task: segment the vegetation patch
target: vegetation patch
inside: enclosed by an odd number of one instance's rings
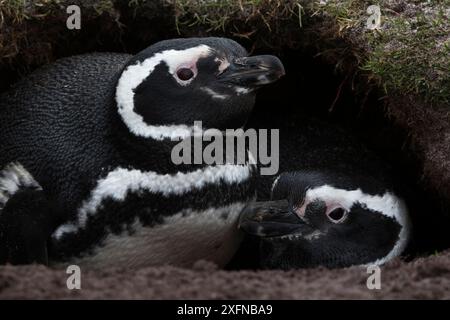
[[[162,34],[157,25],[150,26],[157,18],[163,16],[168,22],[161,27],[167,27],[166,34],[185,36],[219,35],[237,38],[247,42],[253,47],[268,47],[276,49],[304,47],[309,50],[314,49],[316,54],[325,58],[339,70],[349,73],[363,72],[387,93],[397,92],[419,95],[430,105],[450,105],[450,4],[450,0],[427,1],[385,0],[162,0],[155,1],[143,0],[118,1],[114,0],[69,1],[65,0],[0,0],[0,63],[41,64],[51,60],[61,38],[74,38],[74,34],[65,29],[66,9],[69,4],[77,4],[81,7],[83,23],[90,32],[79,32],[77,37],[94,36],[99,41],[113,37],[115,42],[122,42],[129,32],[135,32],[133,18],[147,22],[147,30],[143,30],[143,34],[153,33]],[[379,5],[381,12],[381,25],[373,30],[365,28],[370,15],[367,10],[370,5]],[[142,37],[142,42],[152,37]]]

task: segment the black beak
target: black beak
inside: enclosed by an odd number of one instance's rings
[[[254,88],[274,82],[283,76],[285,73],[284,67],[282,63],[277,57],[269,55],[236,58],[224,72],[220,76],[220,81],[247,88]]]
[[[289,209],[289,205],[287,200],[280,200],[278,201],[256,202],[247,206],[244,210],[240,217],[239,226],[240,229],[248,234],[260,237],[275,237],[293,234],[302,234],[305,232],[305,228],[309,228],[302,219]]]

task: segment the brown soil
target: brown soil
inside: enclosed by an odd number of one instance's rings
[[[0,268],[0,299],[159,299],[450,299],[450,250],[440,255],[405,263],[397,260],[381,268],[381,290],[369,290],[366,285],[368,275],[365,268],[358,267],[330,270],[322,269],[290,271],[224,271],[216,270],[214,265],[201,261],[191,270],[172,267],[146,268],[134,271],[118,270],[105,270],[101,272],[82,272],[80,290],[68,290],[66,284],[67,275],[64,270],[52,270],[42,266],[26,266],[18,267],[6,266]]]

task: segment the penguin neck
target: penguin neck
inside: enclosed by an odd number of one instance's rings
[[[203,142],[201,152],[203,153],[204,143],[202,139],[203,135],[211,130],[225,137],[226,131],[217,129],[210,129],[204,130],[200,127],[183,125],[157,126],[148,126],[152,132],[151,137],[144,137],[133,134],[125,124],[121,121],[118,129],[113,133],[119,142],[120,158],[121,166],[127,167],[131,167],[145,171],[152,171],[163,174],[169,173],[188,172],[214,165],[214,164],[197,163],[194,159],[194,152],[198,152],[193,144],[199,141]],[[172,152],[175,147],[182,142],[191,143],[190,157],[190,161],[175,164],[172,158]],[[223,139],[223,150],[225,150],[225,139]]]

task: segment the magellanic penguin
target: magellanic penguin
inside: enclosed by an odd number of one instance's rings
[[[202,258],[223,266],[238,247],[237,220],[243,206],[254,197],[251,166],[231,164],[213,165],[182,164],[174,165],[171,158],[172,148],[182,139],[189,139],[196,131],[194,121],[202,121],[202,128],[239,128],[244,125],[253,107],[256,89],[281,77],[285,71],[279,59],[273,56],[249,56],[245,49],[234,41],[224,38],[188,38],[160,41],[134,56],[126,54],[98,53],[64,58],[33,73],[2,96],[0,106],[0,167],[4,168],[0,175],[0,261],[18,264],[36,262],[52,264],[71,263],[83,267],[102,268],[107,266],[130,267],[167,264],[187,266]]]
[[[258,246],[257,267],[286,269],[324,266],[329,268],[344,267],[355,265],[380,265],[402,254],[406,247],[411,233],[411,223],[406,205],[397,192],[393,182],[391,169],[381,160],[353,137],[350,133],[337,126],[312,118],[304,117],[292,126],[282,127],[280,131],[280,170],[277,176],[260,177],[258,184],[259,202],[249,205],[249,210],[243,213],[240,222],[240,228],[252,236],[248,239],[253,245],[246,245],[247,249]]]

